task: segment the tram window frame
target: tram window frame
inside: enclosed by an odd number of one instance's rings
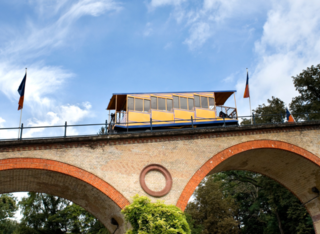
[[[144,104],[143,99],[138,98],[134,98],[134,111],[141,112],[145,111],[144,110]],[[136,109],[139,108],[140,108],[140,106],[141,104],[141,109]]]
[[[172,106],[171,104],[171,109],[169,111],[168,108],[168,100],[172,101],[171,102],[172,105],[173,104],[173,100],[174,99],[160,96],[151,96],[150,103],[151,101],[151,105],[152,105],[152,100],[152,99],[156,99],[157,107],[158,108],[152,108],[152,106],[151,107],[151,109],[156,110],[163,111],[172,112],[173,110]],[[165,109],[159,109],[160,105],[159,104],[159,100],[161,100],[164,99]]]
[[[215,97],[204,96],[202,95],[195,94],[194,97],[194,107],[197,108],[207,109],[211,110],[215,110],[216,106],[215,99]],[[204,107],[202,102],[205,99],[207,99],[207,102],[208,106],[206,107]],[[213,105],[211,105],[212,106],[213,106],[211,109],[210,105],[210,99],[211,100],[213,100]],[[197,100],[198,99],[200,103],[199,104],[198,106]]]
[[[208,97],[204,96],[201,96],[201,100],[200,98],[201,102],[201,107],[205,109],[209,109],[209,107],[208,103],[209,105],[208,101]],[[206,107],[203,107],[203,104],[205,104],[203,101],[205,101],[206,100]]]
[[[211,110],[215,110],[216,105],[215,104],[215,98],[213,97],[208,97],[209,101],[209,109]],[[210,103],[210,101],[211,99],[213,103]],[[212,104],[214,105],[211,105]]]
[[[166,104],[167,108],[167,112],[168,111],[172,112],[173,110],[173,99],[169,98],[167,100],[166,98],[166,102],[167,106]],[[172,102],[171,103],[170,111],[169,108],[168,101]]]
[[[179,97],[180,109],[184,110],[188,110],[188,98],[186,97]]]
[[[167,110],[166,105],[166,98],[158,97],[157,96],[158,106],[158,110],[165,111]],[[163,102],[163,103],[160,102],[164,101]]]
[[[194,107],[196,108],[198,108],[196,107],[201,108],[200,95],[194,95]]]
[[[194,111],[194,97],[180,96],[173,95],[173,103],[174,107],[172,108],[178,109],[192,111]],[[182,108],[182,100],[183,100],[186,99],[186,106],[183,106]],[[191,103],[192,101],[192,106],[190,109],[189,104],[190,101],[188,100],[192,100]],[[178,105],[175,104],[179,103],[178,104]],[[176,99],[178,100],[175,100]]]
[[[134,111],[134,97],[128,97],[128,111]],[[132,104],[132,107],[130,107],[130,104]],[[129,102],[132,101],[132,103]]]
[[[147,99],[143,99],[143,109],[144,111],[142,112],[149,112],[151,109],[151,100]],[[149,102],[148,106],[149,104],[149,108],[146,110],[146,103]]]
[[[181,109],[180,108],[180,101],[179,98],[180,100],[179,96],[173,95],[173,108]],[[178,100],[175,100],[176,99]]]
[[[194,98],[188,98],[188,102],[187,100],[188,104],[188,110],[192,110],[193,112],[194,108]],[[192,105],[191,109],[190,107],[190,100],[192,104]]]
[[[151,103],[151,109],[155,109],[156,111],[158,108],[158,101],[157,97],[153,96],[152,95],[150,99]],[[154,100],[152,99],[156,99],[155,102],[154,104],[153,102]],[[156,107],[153,106],[155,103]]]

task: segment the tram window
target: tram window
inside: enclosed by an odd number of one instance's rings
[[[180,97],[180,108],[183,109],[188,109],[187,104],[187,98]]]
[[[209,107],[212,111],[214,109],[215,105],[214,98],[209,98]]]
[[[135,98],[135,111],[143,111],[143,99],[139,99]]]
[[[208,98],[206,97],[202,97],[201,95],[201,107],[204,108],[208,108]]]
[[[167,99],[167,111],[172,111],[172,100],[171,99]]]
[[[166,110],[165,99],[163,98],[158,98],[158,109],[161,110]]]
[[[130,97],[128,97],[128,110],[134,110],[134,98]]]
[[[194,99],[189,98],[188,101],[188,108],[189,110],[193,110],[194,104]]]
[[[197,95],[195,95],[194,98],[195,103],[195,107],[200,107],[200,97]]]
[[[144,112],[149,112],[150,108],[150,100],[144,100]]]
[[[173,100],[174,108],[179,108],[179,97],[175,96],[173,96]]]
[[[157,109],[157,98],[155,97],[151,97],[151,108],[153,109]]]

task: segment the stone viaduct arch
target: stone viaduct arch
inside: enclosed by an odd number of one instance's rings
[[[25,191],[30,191],[47,193],[68,199],[81,206],[98,218],[111,232],[117,227],[111,224],[111,218],[115,218],[118,222],[120,227],[118,232],[124,232],[123,218],[119,211],[130,202],[118,191],[109,184],[95,175],[77,167],[56,161],[47,159],[29,158],[13,158],[9,159],[4,159],[0,160],[0,193],[7,193]]]
[[[300,147],[285,142],[270,140],[256,140],[242,143],[232,146],[216,154],[200,167],[189,181],[182,192],[176,205],[183,210],[186,208],[188,201],[200,182],[208,175],[223,171],[234,170],[247,170],[263,174],[279,182],[292,192],[303,203],[308,201],[317,195],[310,190],[314,187],[320,188],[320,161],[319,157]],[[318,198],[305,205],[313,220],[316,233],[319,233],[320,225],[320,203]]]
[[[304,203],[316,195],[310,191],[315,185],[320,191],[320,122],[305,123],[202,129],[190,129],[175,131],[151,132],[128,134],[115,134],[83,137],[78,137],[47,139],[36,139],[17,141],[0,141],[0,193],[19,191],[33,191],[44,192],[63,197],[73,201],[86,209],[102,221],[112,232],[116,227],[110,224],[111,217],[115,217],[121,225],[121,229],[117,234],[124,233],[124,221],[120,211],[125,205],[130,203],[133,196],[137,194],[148,196],[154,201],[158,198],[149,194],[142,188],[139,180],[141,172],[150,164],[160,165],[170,172],[172,179],[172,186],[169,192],[160,198],[168,204],[175,204],[183,210],[195,188],[207,174],[228,170],[250,170],[266,175],[276,180],[288,188]],[[320,197],[307,204],[307,208],[313,219],[316,230],[320,233]],[[147,181],[151,189],[161,187],[164,179],[161,173],[150,172],[152,180],[151,184]],[[80,193],[76,191],[85,191]]]

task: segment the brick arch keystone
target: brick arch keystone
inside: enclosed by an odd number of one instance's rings
[[[31,158],[13,158],[11,159],[4,159],[0,160],[0,172],[5,170],[22,169],[35,169],[51,171],[61,173],[75,178],[85,182],[99,190],[107,196],[112,200],[122,209],[127,205],[131,204],[124,196],[111,185],[100,178],[84,170],[74,166],[64,163],[52,160],[45,159]]]
[[[239,153],[255,149],[278,149],[288,151],[299,155],[303,157],[320,166],[320,158],[308,151],[295,145],[280,141],[268,140],[255,140],[238,144],[228,148],[218,153],[212,157],[205,163],[196,172],[189,181],[182,192],[180,196],[176,205],[178,207],[183,211],[184,211],[186,207],[189,200],[196,188],[205,177],[218,165],[222,162],[231,157]]]

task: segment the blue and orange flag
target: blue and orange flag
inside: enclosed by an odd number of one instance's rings
[[[248,72],[247,70],[247,74],[246,85],[244,95],[243,97],[245,98],[249,98],[250,97],[249,90],[249,77]]]
[[[291,122],[291,123],[295,122],[289,110],[288,109],[287,107],[286,110],[286,114],[287,122]]]
[[[27,74],[26,73],[18,89],[18,93],[20,94],[20,98],[18,104],[18,110],[22,109],[23,108],[24,98],[25,89],[26,83]]]

